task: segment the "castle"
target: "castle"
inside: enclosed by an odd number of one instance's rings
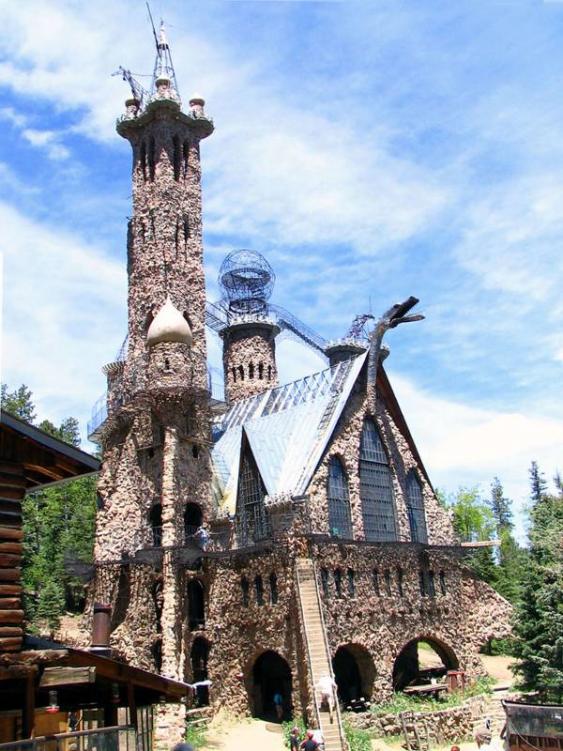
[[[272,711],[274,693],[282,693],[285,716],[302,715],[324,727],[328,751],[343,747],[340,721],[330,726],[314,704],[314,686],[321,675],[333,672],[342,702],[385,698],[418,677],[417,643],[423,639],[434,647],[446,668],[477,677],[483,670],[478,651],[488,638],[507,635],[510,606],[465,566],[447,512],[440,506],[383,366],[382,336],[348,337],[325,346],[290,315],[268,302],[273,277],[270,267],[259,255],[245,252],[230,255],[220,274],[226,299],[218,306],[207,303],[203,266],[200,143],[214,131],[202,97],[194,96],[183,110],[164,30],[160,31],[152,90],[144,93],[125,70],[133,91],[116,129],[132,146],[133,214],[128,227],[128,344],[121,356],[107,366],[107,408],[90,431],[103,450],[95,547],[95,573],[89,599],[112,606],[112,648],[123,660],[179,680],[212,680],[210,689],[200,689],[199,702],[257,716]],[[281,329],[291,331],[325,354],[328,368],[293,383],[279,385],[275,343]],[[206,323],[219,331],[223,344],[225,403],[210,396],[205,333]],[[182,731],[185,706],[157,718],[158,738]]]

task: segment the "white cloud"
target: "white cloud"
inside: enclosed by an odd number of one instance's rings
[[[4,120],[19,128],[23,128],[26,124],[28,120],[27,116],[23,115],[22,113],[18,112],[12,107],[4,107],[0,109],[0,119]]]
[[[88,244],[72,234],[29,219],[10,206],[0,202],[1,246],[4,262],[3,368],[2,379],[14,387],[24,382],[35,392],[39,416],[57,420],[69,415],[78,416],[84,428],[92,404],[104,387],[104,378],[100,372],[101,365],[111,359],[121,342],[125,328],[125,271],[121,264],[108,258],[103,248]]]
[[[45,150],[46,155],[51,159],[56,160],[62,160],[66,159],[70,156],[70,152],[68,148],[58,142],[62,134],[49,130],[40,130],[29,128],[25,128],[22,132],[22,137],[28,141],[31,145]]]
[[[429,474],[435,486],[454,491],[460,486],[480,485],[484,493],[488,493],[494,475],[500,478],[508,495],[514,500],[517,511],[522,512],[529,494],[528,470],[532,460],[536,460],[549,478],[563,466],[561,448],[563,444],[563,420],[552,419],[538,414],[487,410],[432,395],[421,390],[413,379],[391,374],[391,381]],[[518,533],[522,534],[522,519],[520,515]]]

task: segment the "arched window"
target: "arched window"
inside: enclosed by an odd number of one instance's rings
[[[270,365],[268,366],[267,375],[267,379],[269,382],[272,378],[272,366]]]
[[[162,547],[162,509],[161,504],[155,504],[150,511],[149,518],[152,534],[153,547]]]
[[[238,533],[243,544],[248,544],[267,538],[269,533],[269,526],[264,501],[266,491],[257,466],[247,444],[243,450],[241,460],[237,499],[237,513]]]
[[[262,362],[261,361],[258,365],[258,376],[260,380],[262,380],[264,375],[264,367]]]
[[[355,597],[355,573],[353,569],[349,568],[347,570],[348,594],[351,598]]]
[[[189,581],[187,588],[188,608],[188,624],[190,630],[196,630],[205,626],[205,609],[204,584],[198,579],[193,579]]]
[[[387,457],[379,433],[373,420],[365,419],[363,425],[360,447],[360,493],[365,539],[373,541],[392,541],[396,539],[396,533],[391,474]]]
[[[201,507],[195,503],[188,503],[185,508],[184,517],[184,529],[186,541],[193,536],[201,525],[203,517]]]
[[[348,481],[342,463],[338,457],[332,457],[329,463],[327,496],[328,494],[329,531],[331,535],[348,539],[352,539],[351,517],[349,500]]]
[[[380,588],[379,571],[376,569],[373,570],[372,579],[374,591],[377,596],[380,596]]]
[[[408,474],[407,481],[407,509],[411,538],[411,542],[427,543],[427,536],[423,495],[421,485],[416,473],[412,471]]]
[[[235,367],[232,367],[231,372],[233,381],[236,383],[237,379],[237,372]]]
[[[249,379],[254,379],[254,366],[253,362],[250,362],[249,367]]]
[[[262,576],[258,574],[255,578],[254,582],[256,598],[257,605],[264,605],[264,590]]]
[[[242,365],[241,364],[238,368],[238,369],[240,380],[244,380],[244,369]]]
[[[177,182],[180,178],[182,157],[179,136],[175,135],[172,140],[173,142],[173,160],[174,178]]]
[[[391,597],[392,595],[391,580],[391,574],[389,570],[385,570],[384,574],[385,588],[387,596]]]
[[[335,589],[337,597],[342,597],[342,573],[339,568],[334,571],[334,579]]]
[[[403,569],[399,567],[397,569],[397,584],[399,596],[402,597],[404,596],[404,585],[403,587],[404,578]]]
[[[270,594],[270,604],[275,605],[278,601],[278,594],[277,577],[275,573],[271,573],[269,578]]]
[[[189,142],[184,140],[183,147],[183,175],[184,179],[187,176],[189,164]]]

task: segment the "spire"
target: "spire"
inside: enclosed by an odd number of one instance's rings
[[[162,19],[158,36],[153,24],[153,31],[155,39],[156,53],[151,91],[151,98],[155,99],[162,98],[166,98],[173,99],[180,102],[180,98],[175,73],[165,29],[164,23]]]

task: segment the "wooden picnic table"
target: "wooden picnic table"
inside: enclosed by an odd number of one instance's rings
[[[448,687],[444,682],[439,684],[424,684],[406,687],[402,692],[409,694],[439,694],[443,691],[447,691]]]

